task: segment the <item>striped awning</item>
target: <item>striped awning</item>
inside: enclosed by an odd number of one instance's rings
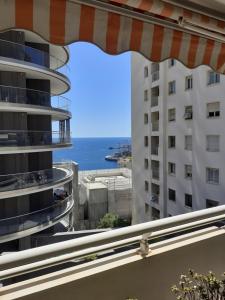
[[[216,18],[208,13],[192,10],[185,6],[171,4],[169,0],[55,0],[0,0],[0,31],[15,28],[25,29],[34,31],[53,44],[66,45],[76,41],[86,41],[95,44],[108,54],[118,54],[130,50],[139,52],[152,61],[158,62],[170,58],[178,59],[187,67],[192,68],[203,64],[208,65],[218,72],[225,73],[225,21],[220,17]]]

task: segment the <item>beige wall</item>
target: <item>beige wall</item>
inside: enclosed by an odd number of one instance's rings
[[[171,300],[176,298],[170,293],[170,287],[178,281],[179,275],[191,268],[198,272],[206,272],[210,270],[214,271],[219,275],[225,271],[225,229],[219,229],[197,236],[189,235],[185,238],[176,238],[170,242],[163,242],[153,245],[151,254],[147,258],[143,259],[132,251],[125,253],[116,255],[89,263],[86,265],[71,268],[57,273],[50,280],[50,276],[44,276],[39,279],[31,280],[25,285],[26,289],[15,292],[17,288],[23,287],[23,285],[14,285],[14,293],[9,296],[2,296],[12,290],[11,287],[0,289],[0,299],[15,299],[14,296],[19,297],[25,300],[55,300],[59,299],[88,300],[124,300],[128,297],[133,297],[139,300]],[[27,294],[32,293],[34,294],[22,297],[23,293]]]

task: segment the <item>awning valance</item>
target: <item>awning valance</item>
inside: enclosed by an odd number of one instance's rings
[[[191,68],[204,64],[210,66],[218,72],[225,73],[225,23],[223,19],[212,16],[208,13],[204,14],[186,7],[175,5],[166,0],[92,0],[0,0],[0,31],[15,28],[27,29],[35,32],[53,44],[66,45],[76,41],[87,41],[95,44],[107,53],[116,54],[131,50],[139,52],[152,61],[160,61],[170,58],[178,59],[185,65]]]

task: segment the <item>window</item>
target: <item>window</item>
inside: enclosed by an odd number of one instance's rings
[[[219,152],[220,150],[220,136],[218,135],[207,135],[206,138],[206,150],[210,152]]]
[[[151,190],[152,194],[151,197],[151,201],[157,203],[159,202],[160,188],[160,186],[156,184],[152,183],[151,186]]]
[[[145,158],[144,163],[145,169],[148,169],[149,167],[149,162],[147,158]]]
[[[144,69],[144,77],[147,78],[148,76],[148,72],[149,74],[148,70],[148,66],[145,66]]]
[[[148,147],[148,136],[145,136],[144,139],[144,143],[145,147]]]
[[[169,59],[168,62],[168,66],[171,67],[175,65],[175,59]]]
[[[160,219],[160,211],[157,209],[153,207],[152,208],[152,220],[155,220]]]
[[[148,90],[144,90],[144,101],[148,101]]]
[[[192,119],[193,115],[192,106],[185,106],[185,110],[184,119],[189,120],[187,119]]]
[[[185,194],[185,206],[193,208],[192,207],[192,195],[190,194]]]
[[[145,181],[145,191],[149,191],[149,182],[147,181]]]
[[[207,116],[208,118],[212,118],[219,117],[220,115],[220,102],[214,102],[212,103],[208,103],[207,106]]]
[[[190,179],[192,178],[192,165],[185,165],[185,178]]]
[[[215,207],[219,205],[219,202],[214,200],[208,199],[206,199],[206,208],[208,208]]]
[[[176,146],[176,137],[174,136],[169,136],[168,139],[168,147],[171,148],[175,148]]]
[[[159,63],[152,63],[151,66],[152,81],[153,82],[159,79]]]
[[[176,201],[176,191],[172,189],[168,189],[169,199],[169,200],[174,201]]]
[[[151,89],[151,107],[158,106],[159,89],[159,86],[157,86]]]
[[[177,120],[176,119],[176,109],[174,108],[172,108],[168,110],[168,120],[169,122]]]
[[[168,91],[169,95],[172,94],[176,93],[176,82],[174,81],[172,81],[168,83]]]
[[[146,112],[144,115],[144,124],[148,124],[148,114]]]
[[[176,167],[175,163],[169,162],[168,165],[168,173],[171,175],[175,175],[176,173]]]
[[[185,90],[189,90],[193,88],[193,80],[192,75],[188,75],[190,76],[186,76],[185,81]]]
[[[192,136],[190,135],[186,135],[185,138],[185,150],[187,150],[191,151],[192,149]]]
[[[217,73],[213,71],[209,71],[208,74],[208,85],[219,83],[220,83],[220,74]]]
[[[215,168],[206,168],[206,182],[212,184],[219,184],[219,169]]]

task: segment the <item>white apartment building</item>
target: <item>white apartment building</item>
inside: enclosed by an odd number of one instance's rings
[[[188,69],[179,62],[171,59],[160,63],[151,63],[138,53],[132,53],[132,125],[133,185],[133,222],[136,223],[197,210],[225,203],[225,114],[225,77],[215,73],[205,65],[194,69]]]

